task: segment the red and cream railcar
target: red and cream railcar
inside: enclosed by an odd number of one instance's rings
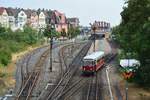
[[[82,72],[85,73],[93,73],[97,71],[103,66],[105,62],[104,61],[104,52],[102,51],[96,51],[98,52],[93,52],[93,53],[84,57],[83,60]]]

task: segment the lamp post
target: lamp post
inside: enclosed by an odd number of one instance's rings
[[[52,32],[54,29],[54,24],[51,24],[49,28],[50,28],[50,69],[49,67],[50,71],[51,73],[52,71],[52,52],[53,40]]]
[[[54,32],[55,27],[55,23],[53,22],[52,22],[51,18],[47,18],[47,23],[48,23],[46,28],[45,29],[43,33],[45,37],[46,37],[51,40],[49,41],[50,45],[49,43],[50,49],[50,66],[49,69],[51,73],[52,71],[52,52],[53,42],[53,38],[55,35],[55,30]]]

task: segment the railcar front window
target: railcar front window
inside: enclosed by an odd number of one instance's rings
[[[94,62],[92,61],[84,61],[84,66],[93,66]]]

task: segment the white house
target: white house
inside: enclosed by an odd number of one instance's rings
[[[17,24],[18,28],[23,29],[24,26],[27,22],[27,15],[26,14],[22,9],[18,14],[17,18],[17,22],[18,26]]]
[[[44,12],[40,12],[39,17],[39,28],[43,28],[46,27],[46,14],[45,16]]]

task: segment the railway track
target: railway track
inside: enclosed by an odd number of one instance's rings
[[[36,83],[39,77],[41,70],[41,68],[44,63],[44,62],[48,56],[50,49],[48,49],[49,46],[47,44],[46,46],[38,48],[35,50],[27,54],[23,57],[24,59],[21,65],[21,79],[22,81],[20,89],[17,94],[15,100],[21,100],[19,99],[23,100],[21,99],[28,100],[30,98],[33,90],[36,85]],[[40,52],[41,48],[46,48],[47,46],[47,51],[46,49],[43,54],[42,53],[36,64],[35,63],[35,67],[32,68],[35,68],[31,70],[33,71],[30,70],[30,73],[28,69],[30,61],[32,56],[38,52]],[[53,48],[55,48],[63,44],[58,44],[60,45],[54,45]],[[25,58],[26,56],[26,60]]]
[[[80,78],[79,83],[76,79],[76,82],[64,91],[60,97],[58,98],[60,99],[54,99],[57,100],[72,100],[73,96],[77,95],[75,94],[81,92],[81,89],[85,89],[82,92],[85,94],[82,94],[87,96],[82,96],[84,97],[80,100],[102,100],[102,93],[101,89],[102,89],[101,71],[98,71],[94,76],[88,77]],[[117,55],[113,53],[110,54],[105,57],[106,62],[105,66]],[[87,86],[85,85],[88,84]]]
[[[39,50],[44,47],[40,47],[41,48],[38,48],[28,53],[23,56],[21,61],[23,62],[19,64],[21,64],[20,68],[22,68],[20,70],[21,74],[20,72],[21,81],[21,85],[19,90],[17,94],[15,95],[19,95],[22,90],[23,87],[24,89],[24,85],[28,83],[25,82],[29,79],[30,76],[31,78],[30,74],[32,73],[29,73],[29,69],[28,69],[31,58],[35,53],[39,52]],[[43,46],[45,47],[43,48],[47,47],[49,46]],[[17,99],[16,96],[15,99]]]
[[[61,68],[61,71],[60,74],[62,76],[64,75],[64,73],[66,73],[69,66],[68,67],[67,60],[69,57],[68,54],[70,55],[72,55],[72,53],[77,50],[77,48],[78,48],[85,43],[84,42],[83,43],[81,42],[81,43],[76,43],[76,46],[74,46],[74,44],[69,44],[69,45],[66,45],[62,47],[61,49],[59,50],[59,62],[60,62],[60,65],[61,67],[60,68]],[[71,49],[71,50],[66,50],[66,49]],[[67,54],[67,53],[69,53]],[[67,52],[67,53],[66,52]],[[67,56],[66,55],[67,55]]]
[[[48,96],[47,94],[47,99],[45,100],[68,100],[70,98],[82,88],[87,81],[87,80],[81,78],[81,79],[77,81],[73,84],[69,84],[73,77],[76,73],[77,72],[79,67],[81,63],[79,63],[86,53],[87,51],[90,44],[90,43],[84,47],[75,58],[71,64],[68,67],[66,71],[66,72],[61,74],[62,76],[60,80],[56,86],[52,91],[51,90]],[[17,100],[19,100],[20,97],[21,96],[25,98],[24,99],[28,100],[30,97],[33,89],[36,84],[38,78],[40,74],[40,72],[37,67],[37,71],[34,72],[29,74],[27,79],[23,79],[27,81],[25,81],[24,86],[22,86],[22,89],[20,93],[19,94],[20,96],[18,96]],[[92,77],[91,81],[89,82],[87,95],[85,100],[99,100],[100,97],[99,96],[101,93],[100,89],[101,87],[99,78],[96,77],[99,77],[97,73],[96,76]],[[107,64],[117,55],[113,53],[112,53],[106,56],[106,64]],[[45,56],[44,55],[42,59],[41,57],[41,60],[44,59]],[[65,63],[65,58],[63,58],[63,59]],[[61,54],[60,54],[60,55],[64,56]],[[88,78],[87,78],[88,80],[90,79]],[[67,65],[66,63],[65,66]],[[37,64],[36,66],[38,66]],[[69,89],[68,87],[69,85]],[[66,95],[67,93],[67,97]]]
[[[64,91],[60,97],[56,97],[58,98],[54,100],[71,100],[74,98],[72,97],[76,95],[76,93],[79,93],[81,89],[85,88],[85,90],[81,91],[86,93],[82,94],[87,96],[82,96],[84,97],[80,99],[83,100],[102,100],[102,90],[101,92],[103,84],[101,74],[101,72],[100,71],[96,73],[95,76],[88,78],[85,79],[85,77],[83,80],[81,79],[80,78],[79,83],[78,81],[76,82]],[[106,61],[104,66],[106,66],[116,57],[117,53],[113,51],[112,52],[107,55],[106,54],[105,61]],[[88,86],[85,85],[88,84]],[[81,82],[80,80],[81,80],[82,80]]]
[[[40,47],[26,54],[26,55],[25,54],[23,58],[24,60],[23,60],[23,63],[21,64],[21,76],[22,76],[22,79],[24,77],[25,78],[29,77],[28,74],[30,71],[29,71],[29,68],[28,68],[31,60],[31,57],[36,54],[37,52],[40,52],[40,50],[41,48],[46,48],[46,47],[49,47],[47,45],[42,47]],[[24,70],[23,72],[22,70]],[[22,81],[24,81],[23,79]],[[25,68],[23,69],[23,68]]]
[[[64,90],[66,91],[62,92],[61,96],[58,97],[54,100],[72,100],[73,97],[77,94],[82,92],[83,93],[85,94],[82,94],[82,98],[79,100],[100,100],[102,99],[101,95],[102,97],[101,88],[102,88],[101,85],[101,78],[100,73],[96,73],[96,75],[88,77],[83,77],[77,80],[75,80],[77,81],[73,83],[75,84],[73,84],[66,89]]]
[[[34,88],[36,85],[36,83],[39,77],[41,69],[41,67],[43,64],[48,55],[49,49],[44,52],[38,61],[35,65],[34,69],[32,69],[34,70],[29,72],[28,65],[29,67],[30,60],[31,58],[35,53],[40,51],[41,47],[33,51],[28,54],[27,53],[24,57],[24,59],[21,65],[21,79],[22,81],[21,86],[15,98],[15,100],[21,100],[19,99],[23,100],[21,99],[25,100],[29,100],[32,95],[32,92]],[[63,45],[61,44],[58,45],[57,47],[56,45],[52,48],[58,47],[59,45]],[[47,47],[49,46],[45,46],[43,47]],[[69,44],[71,43],[66,43]],[[25,58],[26,56],[26,60]]]
[[[59,98],[58,100],[68,100],[73,97],[77,92],[78,94],[78,90],[79,92],[85,85],[86,81],[83,79],[79,79],[78,81],[73,84],[67,89],[65,90]]]
[[[85,99],[86,100],[101,100],[102,93],[100,92],[102,92],[101,89],[102,88],[101,85],[101,81],[102,81],[100,77],[102,76],[100,76],[101,74],[100,73],[102,72],[97,72],[94,76],[90,77],[89,81],[90,79],[87,89],[87,93]]]
[[[16,99],[17,100],[21,100],[19,99],[23,100],[22,99],[26,100],[30,100],[29,99],[32,93],[32,91],[35,86],[41,71],[41,68],[44,63],[45,60],[48,56],[48,54],[50,50],[49,49],[45,51],[40,57],[34,68],[34,71],[30,73],[27,73],[30,75],[28,77],[24,78],[24,84],[22,84],[20,92],[17,94]],[[24,76],[23,74],[22,77]]]
[[[75,74],[79,67],[81,63],[82,58],[86,55],[87,52],[90,47],[92,42],[91,41],[89,42],[82,48],[78,54],[74,59],[73,61],[69,66],[65,73],[60,80],[56,86],[49,94],[48,96],[47,94],[47,99],[45,100],[58,100],[61,95],[62,97],[62,94],[67,87],[72,78]]]
[[[21,74],[20,72],[21,78],[21,84],[20,89],[17,93],[19,94],[21,90],[21,87],[22,89],[24,85],[26,80],[28,79],[29,75],[29,69],[28,69],[30,62],[32,56],[37,52],[39,52],[39,51],[41,48],[42,47],[38,48],[29,53],[28,53],[23,56],[20,64],[21,64],[21,68],[20,66],[21,69],[20,70]],[[47,47],[49,46],[45,46],[43,47]]]
[[[86,100],[95,100],[94,97],[96,97],[95,93],[96,95],[95,91],[96,93],[96,77],[91,77],[89,84],[87,93]]]

